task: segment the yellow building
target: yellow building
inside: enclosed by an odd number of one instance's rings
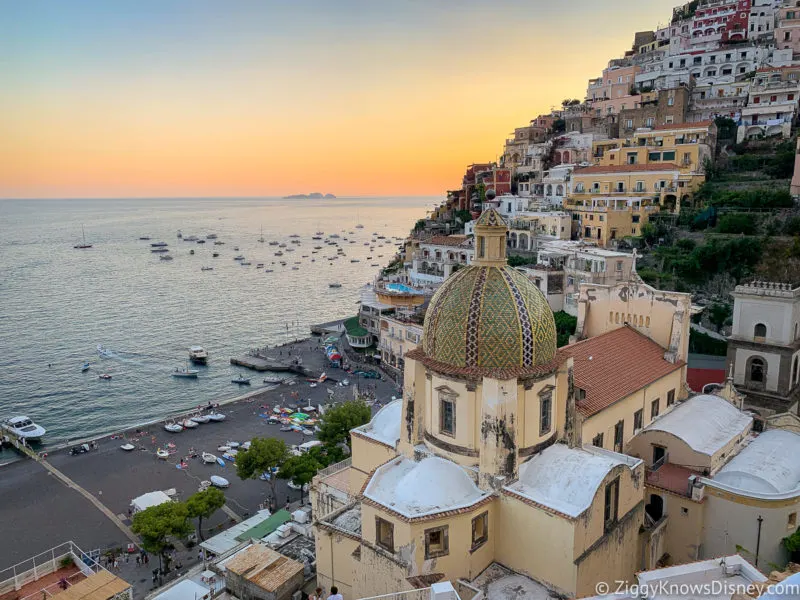
[[[431,301],[425,319],[422,342],[416,350],[406,353],[403,398],[384,407],[369,424],[351,431],[352,459],[319,473],[312,485],[318,578],[322,586],[336,585],[346,597],[365,597],[424,587],[443,580],[474,588],[489,569],[507,569],[527,585],[574,597],[591,595],[598,581],[633,580],[635,571],[652,566],[647,560],[652,541],[644,519],[643,461],[603,448],[582,444],[582,439],[618,418],[615,412],[621,405],[634,416],[634,402],[652,404],[651,390],[659,389],[666,409],[671,385],[678,390],[683,364],[665,359],[663,348],[627,327],[599,336],[598,353],[612,353],[602,360],[579,349],[557,351],[554,317],[541,293],[525,276],[506,265],[506,225],[494,208],[483,213],[475,225],[475,262],[449,277]],[[631,374],[616,401],[601,388],[620,384]],[[605,404],[586,417],[588,403],[598,399]],[[597,385],[596,363],[608,372]]]

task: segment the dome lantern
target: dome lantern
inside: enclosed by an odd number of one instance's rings
[[[507,264],[506,248],[507,244],[507,225],[495,208],[489,208],[483,212],[476,222],[474,227],[475,245],[475,255],[474,264],[481,266],[490,266],[501,267]]]

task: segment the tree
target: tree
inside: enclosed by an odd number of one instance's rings
[[[274,475],[280,468],[290,455],[284,440],[273,438],[254,438],[249,449],[238,454],[236,462],[237,475],[242,479],[257,479],[264,473],[271,474],[268,480],[273,498],[277,501],[276,482]]]
[[[531,263],[531,259],[521,256],[515,255],[507,256],[507,262],[509,266],[514,267],[518,267],[527,265]]]
[[[554,317],[557,335],[557,345],[559,348],[568,344],[570,336],[575,333],[577,322],[577,317],[572,316],[563,311],[554,312]]]
[[[190,518],[198,518],[198,533],[200,540],[203,540],[202,527],[202,522],[203,518],[210,518],[212,514],[224,506],[226,500],[223,492],[219,489],[215,487],[211,487],[203,491],[198,492],[187,498],[186,504]]]
[[[370,407],[360,400],[349,400],[326,411],[322,416],[318,439],[331,449],[339,446],[343,441],[349,448],[351,443],[349,433],[351,429],[366,424],[371,419],[371,412]]]
[[[756,233],[756,223],[751,215],[743,213],[731,213],[722,215],[719,219],[717,229],[719,233],[752,235]]]
[[[709,309],[709,321],[714,325],[717,332],[723,327],[732,314],[732,309],[729,304],[719,303],[713,303]]]
[[[162,555],[171,537],[183,537],[191,531],[191,525],[189,521],[189,512],[186,504],[181,502],[167,502],[156,506],[152,506],[133,515],[131,530],[142,538],[142,547],[147,551],[158,555],[160,572],[162,565]]]
[[[301,505],[303,501],[303,487],[312,481],[317,472],[323,467],[323,462],[324,458],[321,453],[318,447],[298,456],[292,456],[285,461],[278,474],[277,477],[281,479],[289,480],[300,487],[300,493]]]

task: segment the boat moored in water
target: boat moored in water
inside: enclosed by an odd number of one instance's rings
[[[208,355],[207,351],[201,346],[193,346],[189,348],[189,358],[191,362],[198,364],[207,364]]]
[[[242,375],[240,375],[236,378],[231,380],[233,384],[246,385],[250,385],[250,378],[247,378]]]
[[[186,368],[176,368],[172,375],[173,377],[182,378],[197,378],[199,372],[200,371]]]
[[[2,428],[5,429],[14,435],[27,441],[39,441],[46,433],[46,429],[36,424],[29,418],[25,416],[17,416],[9,419],[4,423]]]

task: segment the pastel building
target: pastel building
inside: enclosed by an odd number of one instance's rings
[[[633,581],[635,572],[652,566],[647,558],[658,554],[658,543],[644,517],[644,461],[613,451],[617,410],[630,411],[663,388],[663,411],[672,385],[678,399],[681,362],[668,357],[657,343],[627,326],[557,352],[555,322],[545,298],[526,277],[506,264],[506,225],[495,209],[487,209],[475,224],[475,260],[443,283],[428,307],[420,346],[406,354],[403,398],[384,407],[369,424],[351,431],[352,459],[319,474],[312,486],[312,503],[329,510],[314,520],[318,577],[321,586],[337,585],[347,598],[406,592],[411,598],[417,589],[434,591],[433,584],[450,581],[458,593],[486,589],[485,582],[503,580],[526,597],[579,597],[593,594],[598,581]],[[584,437],[608,430],[610,439],[602,447],[590,445]],[[604,390],[612,380],[625,383],[610,393]],[[636,375],[631,377],[631,363],[639,362]],[[325,501],[322,496],[339,497],[339,503]],[[629,423],[622,442],[634,433]]]
[[[418,248],[414,254],[411,268],[408,272],[409,279],[412,284],[418,286],[435,286],[441,283],[457,270],[471,263],[474,252],[472,245],[472,241],[465,236],[457,235],[449,236],[434,236],[426,240],[421,240]]]
[[[750,87],[748,105],[741,110],[741,119],[737,133],[737,141],[754,138],[779,136],[785,138],[791,135],[792,124],[796,118],[800,96],[800,67],[771,67],[759,69]]]

